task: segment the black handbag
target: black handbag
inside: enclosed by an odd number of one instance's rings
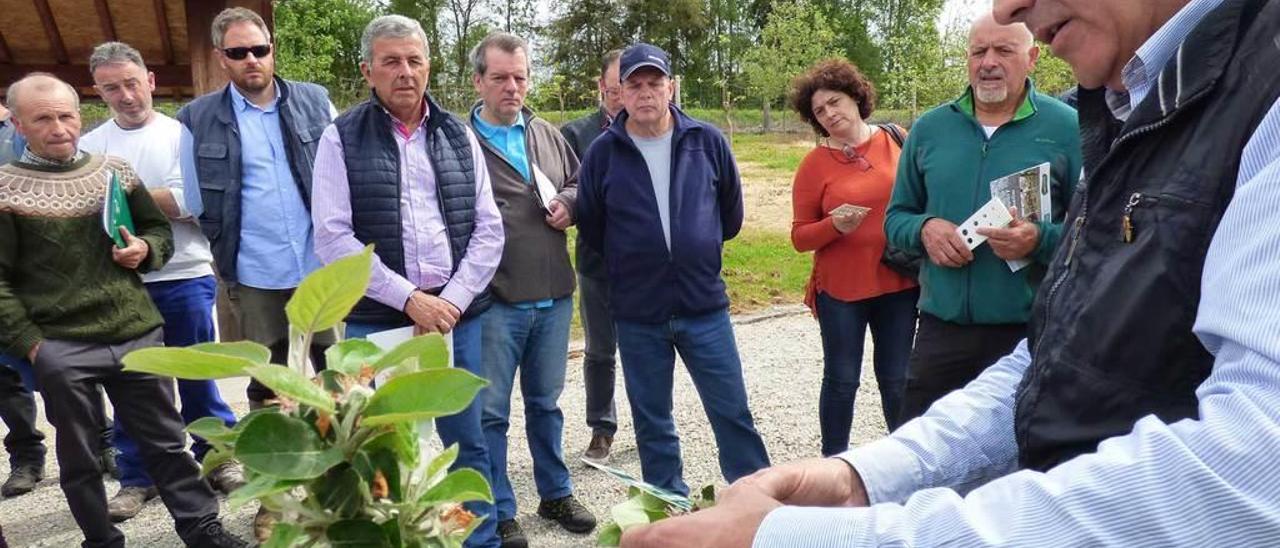
[[[886,243],[881,259],[883,264],[900,275],[918,281],[920,269],[925,255],[917,251],[898,248]],[[890,123],[877,125],[887,133],[901,150],[904,141],[904,136],[901,130],[897,125]]]

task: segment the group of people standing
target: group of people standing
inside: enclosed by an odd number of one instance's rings
[[[576,534],[590,532],[597,520],[575,497],[563,450],[563,415],[557,402],[564,387],[574,286],[584,285],[590,439],[583,458],[605,461],[617,428],[613,399],[616,351],[622,353],[644,476],[657,485],[686,493],[671,405],[676,352],[693,372],[719,440],[722,470],[731,482],[770,464],[750,414],[720,269],[722,243],[736,235],[744,219],[741,186],[729,146],[715,127],[688,117],[671,103],[675,82],[667,53],[647,43],[608,53],[602,62],[600,113],[559,130],[524,105],[531,72],[528,43],[513,34],[496,32],[483,39],[470,54],[478,102],[464,114],[445,112],[426,90],[430,71],[427,37],[418,21],[387,15],[370,22],[361,38],[361,72],[371,91],[369,99],[339,114],[322,86],[278,77],[269,29],[254,11],[232,7],[214,18],[211,41],[229,84],[182,107],[175,120],[153,110],[155,79],[136,49],[115,41],[96,47],[89,61],[97,92],[112,109],[113,119],[81,137],[78,96],[73,88],[49,74],[32,74],[10,85],[8,99],[22,144],[10,144],[19,156],[0,169],[0,342],[19,370],[33,372],[57,435],[61,485],[88,546],[122,546],[125,538],[112,523],[131,518],[153,497],[162,497],[184,542],[193,546],[242,546],[244,542],[221,529],[213,489],[229,492],[245,482],[237,462],[222,463],[201,479],[198,464],[208,450],[201,440],[187,453],[183,424],[210,415],[232,426],[236,419],[211,381],[179,381],[182,411],[176,410],[171,380],[122,371],[121,358],[132,349],[158,345],[185,346],[215,340],[213,304],[221,287],[240,336],[270,348],[273,363],[286,363],[289,330],[284,306],[308,272],[374,244],[371,285],[340,331],[314,336],[309,360],[316,371],[325,369],[324,349],[334,341],[406,326],[452,335],[455,364],[490,381],[467,410],[436,422],[443,443],[460,447],[455,466],[476,469],[491,482],[495,503],[469,503],[469,510],[486,518],[468,539],[468,546],[526,546],[506,465],[511,393],[519,378],[541,516]],[[5,415],[14,465],[5,496],[29,491],[43,478],[43,453],[30,392],[20,380],[6,398],[22,399],[20,416]],[[99,386],[114,403],[122,488],[108,501],[104,492],[101,431],[106,424]],[[135,226],[117,246],[101,227],[102,197],[113,177],[122,185]],[[252,410],[277,404],[269,388],[252,382],[246,393]],[[569,258],[565,230],[576,223],[582,266],[577,274]],[[266,538],[278,516],[264,510],[254,519],[255,537]]]

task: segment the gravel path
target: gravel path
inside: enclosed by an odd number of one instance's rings
[[[777,307],[756,315],[735,318],[735,328],[755,420],[775,464],[819,455],[817,404],[821,375],[821,346],[816,322],[803,307]],[[35,492],[17,498],[0,500],[0,523],[11,546],[75,546],[82,540],[56,482],[57,468],[52,455],[52,427],[42,421],[50,452],[45,479]],[[572,352],[561,406],[565,415],[565,454],[573,474],[576,494],[604,523],[610,507],[625,499],[625,490],[604,474],[587,467],[576,459],[589,440],[590,431],[585,424],[580,351]],[[678,366],[675,387],[675,413],[681,436],[685,481],[694,488],[712,482],[723,485],[718,468],[713,435],[686,370]],[[513,411],[510,446],[510,473],[520,506],[519,519],[534,547],[593,546],[595,537],[571,535],[535,515],[537,500],[521,414]],[[132,546],[181,547],[164,506],[157,499],[148,504],[143,513],[121,526]],[[854,424],[853,443],[862,444],[883,435],[885,429],[870,365],[869,336]],[[619,373],[617,397],[620,424],[611,463],[639,475],[639,463],[624,389]],[[256,504],[229,513],[224,501],[223,518],[230,531],[249,539],[250,523]],[[247,412],[242,381],[228,381],[222,391],[239,414]],[[8,477],[7,453],[0,449],[0,477]],[[522,410],[518,389],[512,411]],[[107,495],[114,494],[118,485],[108,480]]]

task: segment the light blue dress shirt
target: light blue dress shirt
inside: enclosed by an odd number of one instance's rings
[[[1043,473],[1017,469],[1018,450],[1014,434],[1014,402],[1017,388],[1031,360],[1025,341],[962,390],[944,397],[925,414],[887,437],[842,455],[862,476],[873,506],[853,509],[782,507],[769,513],[755,537],[756,547],[879,546],[1274,546],[1280,537],[1280,473],[1276,472],[1276,455],[1280,455],[1280,221],[1280,105],[1274,104],[1244,148],[1235,194],[1215,234],[1206,259],[1195,332],[1216,360],[1210,377],[1198,388],[1199,420],[1185,419],[1169,425],[1152,414],[1139,420],[1131,433],[1103,441],[1095,453],[1080,456]],[[1192,0],[1138,51],[1139,63],[1154,67],[1171,58],[1187,35],[1220,0]],[[1133,62],[1123,73],[1134,106],[1153,88],[1159,71],[1136,70]]]
[[[311,217],[290,168],[278,108],[279,88],[275,100],[262,108],[247,100],[233,84],[230,88],[233,108],[239,132],[242,173],[241,181],[240,242],[237,258],[236,275],[239,283],[259,289],[294,289],[307,274],[319,268],[321,264],[314,250]],[[181,147],[185,199],[194,216],[203,211],[194,159],[192,135],[184,125]]]

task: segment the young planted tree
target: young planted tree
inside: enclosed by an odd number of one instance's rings
[[[244,465],[250,482],[230,495],[232,508],[254,501],[283,515],[265,546],[459,547],[480,521],[460,505],[468,501],[492,501],[491,491],[482,474],[470,469],[448,471],[459,453],[456,445],[438,453],[421,441],[433,419],[463,411],[486,382],[465,370],[448,367],[448,353],[443,339],[435,334],[415,337],[386,352],[366,340],[345,340],[327,349],[328,368],[313,379],[303,373],[313,334],[336,326],[364,294],[370,279],[372,247],[360,254],[334,262],[304,279],[285,309],[291,326],[288,365],[271,364],[269,349],[253,342],[207,343],[185,348],[147,348],[125,356],[125,370],[189,379],[215,379],[249,375],[274,390],[281,405],[251,412],[232,429],[212,417],[193,422],[187,429],[215,447],[202,463],[206,471],[234,457]],[[389,380],[374,388],[374,376],[389,371]]]
[[[743,66],[749,87],[763,102],[763,131],[771,131],[771,104],[787,93],[792,78],[820,59],[833,56],[834,34],[822,13],[810,0],[798,0],[794,2],[776,1],[761,34],[759,44],[747,52]]]

